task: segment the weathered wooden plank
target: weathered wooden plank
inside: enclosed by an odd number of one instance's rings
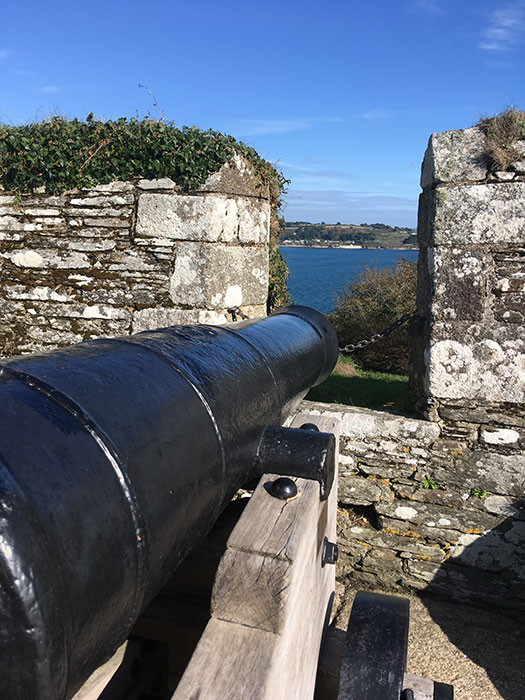
[[[104,689],[108,684],[121,665],[124,658],[128,642],[120,646],[112,657],[104,664],[95,670],[73,697],[72,700],[97,700]]]
[[[172,700],[217,700],[243,698],[258,700],[309,700],[313,697],[320,642],[335,581],[335,566],[322,566],[323,544],[325,537],[334,543],[337,494],[336,481],[328,501],[320,501],[319,483],[295,478],[299,491],[297,498],[284,502],[272,497],[265,487],[276,477],[265,474],[228,541],[228,548],[219,566],[212,597],[212,618],[174,695]],[[336,420],[302,415],[293,422],[293,427],[299,427],[305,422],[317,423],[337,434]]]
[[[212,698],[219,700],[264,700],[268,697],[266,693],[267,674],[261,673],[261,669],[270,668],[276,644],[277,636],[269,632],[226,622],[215,619],[211,619],[200,641],[185,674],[179,684],[172,700],[208,700]]]

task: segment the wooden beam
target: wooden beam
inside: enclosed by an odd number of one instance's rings
[[[277,476],[268,474],[263,477],[229,539],[226,551],[219,565],[212,596],[212,616],[172,700],[225,700],[309,700],[313,699],[319,651],[335,584],[335,566],[322,564],[324,539],[336,542],[337,475],[328,501],[321,501],[318,482],[295,478],[299,495],[290,501],[280,501],[269,494],[268,486]],[[305,422],[317,424],[321,431],[338,434],[338,422],[334,419],[302,414],[294,419],[291,427],[299,427]]]

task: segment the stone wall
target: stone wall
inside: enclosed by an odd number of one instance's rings
[[[229,307],[241,306],[250,317],[265,315],[268,281],[269,197],[243,159],[235,157],[195,192],[184,193],[170,180],[115,182],[84,191],[72,191],[56,196],[42,194],[16,196],[0,191],[0,354],[6,355],[39,351],[101,336],[114,336],[179,323],[220,323],[231,319]]]
[[[479,126],[462,131],[453,131],[432,135],[423,163],[418,228],[419,264],[418,312],[428,319],[426,331],[414,344],[412,388],[416,401],[431,419],[470,423],[469,412],[473,407],[511,418],[522,408],[525,397],[525,335],[523,326],[525,319],[525,161],[514,163],[509,171],[490,173],[485,149],[485,136]],[[525,152],[525,141],[516,150]]]
[[[322,404],[305,406],[301,409],[341,416],[342,422],[339,503],[340,580],[360,585],[424,589],[464,599],[525,611],[525,161],[513,163],[507,172],[490,173],[484,135],[480,127],[432,135],[423,164],[418,229],[419,246],[418,314],[426,319],[422,333],[413,339],[411,393],[423,419],[398,416],[384,412]],[[525,152],[525,141],[515,148]]]
[[[480,602],[494,606],[525,610],[525,499],[507,495],[518,490],[510,459],[506,470],[500,472],[496,463],[492,470],[499,474],[497,483],[486,478],[480,484],[479,469],[472,468],[473,460],[478,459],[468,446],[450,443],[442,434],[440,423],[362,408],[304,401],[300,408],[301,412],[338,417],[341,421],[339,476],[338,541],[340,552],[337,577],[343,584],[399,590],[407,589],[424,590],[460,600]],[[471,490],[484,485],[488,492],[481,498]]]

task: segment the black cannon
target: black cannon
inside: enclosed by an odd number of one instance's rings
[[[184,557],[201,540],[239,487],[266,471],[278,472],[285,456],[287,473],[320,480],[321,499],[327,496],[332,480],[334,436],[279,427],[311,386],[327,378],[337,359],[337,337],[325,317],[306,307],[289,307],[261,321],[245,321],[227,326],[170,327],[123,338],[90,341],[50,353],[3,361],[0,373],[0,697],[12,700],[62,700],[71,696],[94,669],[107,659],[127,636],[139,613],[158,591]]]

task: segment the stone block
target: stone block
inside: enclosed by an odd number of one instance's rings
[[[390,438],[396,441],[401,447],[412,445],[416,447],[423,447],[432,444],[439,435],[439,426],[428,421],[391,414],[381,411],[337,404],[319,403],[304,400],[301,405],[301,412],[338,418],[341,422],[341,436],[354,440],[379,441]]]
[[[423,532],[419,528],[425,528],[424,533],[435,528],[443,530],[449,530],[459,532],[474,532],[480,534],[495,527],[500,521],[496,516],[483,510],[443,506],[439,504],[418,502],[411,502],[407,503],[396,500],[389,502],[383,502],[376,504],[376,511],[392,520],[405,521],[414,531]],[[455,536],[452,531],[448,536],[455,540]]]
[[[454,247],[450,248],[439,247],[427,249],[430,276],[433,282],[433,294],[430,308],[433,320],[480,321],[484,319],[489,297],[489,280],[491,276],[493,264],[492,257],[485,251],[467,247]]]
[[[522,245],[525,238],[525,220],[523,213],[525,198],[525,182],[512,182],[510,183],[496,183],[450,187],[439,187],[427,194],[424,200],[425,211],[422,217],[420,240],[428,240],[428,245],[459,246],[484,245],[493,248],[509,247]]]
[[[525,331],[522,327],[502,326],[493,327],[487,324],[450,323],[437,323],[433,325],[431,341],[425,352],[427,370],[426,381],[426,394],[441,400],[471,400],[474,406],[500,402],[522,403],[525,399]]]
[[[193,306],[204,309],[221,309],[248,304],[256,305],[265,303],[267,295],[268,263],[268,253],[266,248],[225,246],[202,243],[178,243],[175,249],[176,260],[170,282],[170,296],[173,303]]]
[[[509,169],[513,171],[519,175],[525,175],[525,140],[521,140],[514,144],[514,150],[520,154],[520,158],[509,165]]]
[[[86,191],[82,191],[82,195],[85,196],[90,192],[93,192],[94,197],[97,192],[110,193],[126,193],[133,192],[134,187],[131,182],[121,181],[114,181],[109,183],[96,185],[90,190]]]
[[[86,197],[74,197],[70,199],[70,205],[73,207],[83,207],[108,208],[116,206],[124,206],[133,204],[133,195],[130,193],[103,196],[105,195],[98,195]]]
[[[269,193],[268,186],[263,184],[259,177],[255,175],[252,165],[244,158],[236,153],[230,161],[226,163],[215,173],[210,174],[208,178],[204,184],[198,188],[199,192],[221,193],[221,194],[245,196],[258,198],[269,199]]]
[[[516,446],[520,440],[520,432],[514,429],[506,428],[494,428],[487,426],[480,431],[480,441],[484,444],[489,445],[512,446]]]
[[[269,204],[263,200],[235,198],[211,195],[206,196],[150,193],[143,193],[139,197],[136,231],[136,239],[145,238],[210,242],[230,242],[234,241],[262,243],[267,242],[269,233]]]
[[[485,405],[473,406],[471,401],[466,401],[460,405],[444,405],[439,407],[439,415],[442,419],[456,421],[468,421],[472,423],[489,423],[495,425],[500,425],[505,427],[514,426],[525,428],[525,408],[518,404],[511,407],[505,405],[499,406],[495,403],[491,405]]]
[[[29,249],[22,249],[18,250],[14,250],[8,253],[4,253],[3,256],[11,261],[16,267],[23,268],[39,268],[62,269],[82,269],[90,267],[91,264],[87,256],[83,253],[76,252],[64,253],[50,249],[33,250]]]
[[[525,490],[525,454],[502,455],[494,451],[489,452],[479,450],[465,454],[458,467],[463,468],[467,474],[466,487],[482,488],[492,494],[516,497],[522,497]]]
[[[466,534],[459,537],[458,542],[451,551],[450,556],[456,563],[460,563],[471,568],[497,572],[510,571],[519,579],[525,579],[525,555],[521,546],[516,549],[515,544],[522,545],[525,534],[525,522],[516,522],[505,532],[492,531],[483,535],[474,535]]]
[[[520,500],[506,496],[491,495],[483,499],[483,505],[487,511],[499,516],[525,519],[525,508]]]
[[[128,228],[130,225],[130,221],[125,219],[113,218],[101,218],[84,218],[84,224],[89,227],[104,228]]]
[[[455,130],[432,134],[424,157],[421,176],[421,187],[425,189],[443,183],[457,183],[483,181],[487,177],[489,168],[486,150],[486,136],[478,126],[463,130]]]
[[[497,172],[493,173],[494,178],[500,181],[511,181],[515,178],[515,174],[514,172],[504,171],[495,171]]]
[[[495,269],[492,291],[494,295],[493,306],[493,312],[495,320],[507,323],[516,323],[521,324],[525,323],[525,255],[522,249],[494,253]]]
[[[339,502],[348,505],[362,505],[366,506],[371,505],[380,501],[384,498],[392,498],[390,491],[386,485],[377,479],[355,477],[339,478],[338,497]]]
[[[175,182],[169,178],[161,178],[157,179],[149,180],[145,179],[141,179],[137,184],[137,188],[141,190],[169,190],[174,191],[178,188]]]
[[[198,322],[198,309],[181,309],[166,307],[156,307],[134,311],[132,318],[132,325],[131,332],[134,333],[177,325],[194,324]]]

